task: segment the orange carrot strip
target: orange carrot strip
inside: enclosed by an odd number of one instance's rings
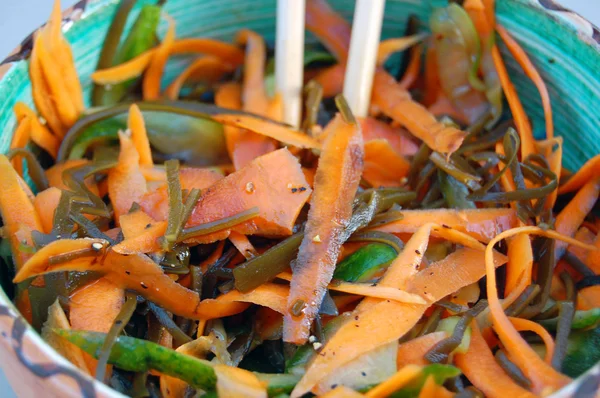
[[[246,293],[242,293],[236,290],[232,290],[217,299],[222,302],[247,302],[269,308],[281,314],[286,313],[286,301],[289,293],[289,289],[287,286],[270,283],[261,285],[253,290]]]
[[[248,239],[246,235],[240,234],[234,231],[232,231],[229,236],[229,239],[236,248],[247,260],[255,257],[258,253],[252,244]]]
[[[423,45],[419,45],[411,49],[410,60],[406,71],[399,82],[399,84],[402,88],[406,90],[410,89],[414,85],[418,78],[421,70],[421,61],[423,53]]]
[[[591,231],[586,225],[579,228],[574,237],[577,240],[589,244],[594,244],[597,234]],[[567,250],[581,261],[589,266],[588,261],[588,251],[578,247],[573,246],[569,246]]]
[[[403,51],[409,48],[422,41],[427,35],[421,34],[414,34],[416,35],[388,39],[384,40],[379,43],[376,61],[377,66],[383,66],[389,57],[393,54],[397,52]]]
[[[131,132],[131,138],[139,156],[139,162],[140,166],[153,166],[152,154],[143,116],[139,108],[136,104],[132,104],[129,110],[128,125]]]
[[[403,387],[418,376],[422,371],[422,367],[414,365],[407,365],[399,370],[396,374],[367,392],[365,396],[370,398],[385,397],[393,393]]]
[[[593,208],[600,194],[600,177],[596,177],[583,186],[575,196],[563,209],[557,216],[555,222],[555,228],[558,233],[572,237],[579,228],[587,215]],[[556,242],[555,255],[557,259],[561,257],[566,249],[567,245],[563,242]]]
[[[596,253],[589,252],[587,256],[587,260],[586,263],[596,274],[600,274],[600,256]],[[595,239],[594,242],[594,246],[598,248],[600,251],[600,234],[598,234]]]
[[[59,202],[62,192],[61,190],[55,187],[51,187],[35,195],[34,206],[36,211],[39,216],[42,227],[41,232],[50,233],[53,227],[54,221],[54,214]]]
[[[429,364],[429,361],[424,358],[425,354],[438,343],[449,336],[448,332],[442,331],[427,334],[402,343],[398,346],[397,361],[398,370],[407,365],[412,365],[425,366]]]
[[[157,240],[165,234],[167,227],[167,221],[156,221],[142,211],[137,211],[121,215],[119,219],[119,224],[122,229],[124,240],[113,247],[113,250],[121,254],[149,253],[157,250],[159,245]]]
[[[42,231],[43,229],[40,219],[26,191],[21,187],[20,178],[5,155],[0,155],[0,214],[2,218],[4,226],[4,230],[10,242],[13,255],[13,259],[17,272],[32,255],[18,248],[21,244],[34,245],[31,236],[31,231]],[[18,235],[16,235],[19,231],[23,232]]]
[[[467,352],[463,354],[457,354],[453,357],[455,363],[474,386],[483,392],[487,397],[494,398],[512,397],[517,398],[534,398],[534,394],[521,387],[509,376],[504,371],[496,361],[491,351],[481,333],[476,321],[471,322],[471,341]]]
[[[231,229],[245,235],[259,234],[270,236],[284,236],[291,235],[294,223],[300,211],[312,192],[305,179],[298,161],[287,149],[283,148],[260,157],[256,159],[244,168],[231,174],[212,185],[200,199],[186,226],[191,227],[229,217],[254,207],[260,208],[258,216]],[[188,243],[193,242],[209,243],[227,238],[230,230],[225,230],[213,234],[190,239]]]
[[[524,331],[530,331],[535,333],[541,338],[544,343],[546,347],[545,361],[547,364],[551,364],[552,358],[554,352],[555,346],[554,341],[552,337],[547,330],[537,323],[526,319],[513,317],[509,317],[510,321],[517,331],[521,332]]]
[[[176,40],[172,45],[170,49],[169,55],[177,55],[201,53],[219,58],[224,62],[233,66],[237,66],[243,63],[244,53],[241,49],[234,45],[216,40],[207,38],[187,38]],[[91,77],[94,83],[107,85],[120,83],[127,80],[140,76],[146,69],[150,63],[158,48],[154,48],[147,51],[127,62],[110,68],[94,72]]]
[[[31,55],[29,71],[32,84],[32,94],[36,107],[42,116],[47,122],[53,133],[59,137],[63,137],[65,135],[67,128],[62,122],[56,112],[52,99],[48,83],[43,73],[39,53],[39,47],[34,45]]]
[[[216,389],[218,397],[241,398],[263,398],[267,397],[266,385],[260,381],[255,374],[247,370],[241,368],[219,364],[213,365],[217,378]]]
[[[365,143],[372,140],[382,139],[386,140],[397,153],[404,156],[411,156],[415,154],[419,147],[407,130],[401,127],[393,127],[389,124],[371,117],[358,119],[361,125],[363,136]]]
[[[426,302],[421,296],[404,291],[396,288],[376,285],[374,286],[369,283],[352,283],[340,281],[334,281],[327,286],[329,290],[362,296],[389,300],[393,300],[405,303],[425,304]],[[277,275],[278,278],[290,281],[292,280],[292,273],[284,272]]]
[[[10,149],[23,148],[28,144],[30,138],[31,130],[31,119],[27,118],[21,121],[18,125],[15,131],[10,145]],[[11,163],[18,174],[22,176],[23,172],[22,158],[19,156],[15,156],[11,161]]]
[[[391,75],[380,68],[376,71],[373,83],[373,102],[386,115],[404,126],[416,137],[422,140],[432,149],[444,153],[451,153],[458,149],[466,136],[466,133],[453,127],[449,127],[437,121],[435,117],[422,105],[412,99],[409,92],[402,88]]]
[[[55,187],[64,190],[70,189],[64,184],[62,176],[63,176],[63,172],[69,169],[89,163],[89,160],[83,159],[74,159],[68,160],[56,164],[46,170],[46,175],[50,187]],[[104,196],[99,194],[99,189],[93,176],[85,180],[86,187],[93,193],[100,196]]]
[[[64,239],[53,242],[36,252],[17,274],[14,280],[17,283],[27,278],[52,272],[67,271],[92,271],[99,272],[106,279],[121,288],[134,290],[149,300],[157,303],[169,312],[192,319],[213,319],[236,314],[245,310],[249,304],[238,302],[228,302],[217,299],[201,300],[197,293],[182,286],[173,280],[163,272],[161,267],[147,256],[138,254],[124,256],[106,248],[109,242],[99,239],[80,239],[74,240]],[[94,256],[78,258],[67,262],[50,264],[49,259],[53,256],[79,250],[90,250],[94,242],[105,247]]]
[[[442,386],[437,384],[433,375],[429,375],[419,393],[418,398],[451,398],[455,395]]]
[[[552,115],[552,110],[550,97],[544,81],[526,53],[517,42],[504,27],[500,25],[496,25],[496,30],[515,59],[524,71],[527,76],[532,80],[539,92],[541,98],[544,111],[546,127],[546,139],[552,139],[554,135],[554,129]]]
[[[519,222],[515,211],[511,209],[479,209],[467,210],[434,209],[430,210],[408,210],[402,211],[403,218],[397,221],[373,228],[374,230],[391,233],[414,233],[421,225],[432,222],[444,226],[448,226],[458,231],[463,232],[483,242],[487,242],[499,233],[519,225]]]
[[[331,279],[342,243],[340,239],[344,227],[352,215],[352,200],[358,187],[363,169],[364,150],[360,125],[348,123],[338,114],[327,127],[326,138],[320,157],[315,179],[315,189],[313,193],[304,237],[301,244],[297,261],[295,265],[288,301],[289,310],[284,317],[284,341],[300,344],[308,339],[312,322],[319,308],[327,286]]]
[[[242,136],[247,134],[244,130],[236,127],[223,125],[228,153],[230,158],[234,164],[234,167],[239,170],[243,165],[248,163],[247,157],[246,153],[238,148],[238,143],[242,141]],[[228,82],[219,87],[215,94],[215,104],[221,107],[234,110],[242,110],[242,99],[241,101],[242,89],[238,83]]]
[[[231,72],[235,69],[232,65],[225,63],[219,58],[212,56],[205,56],[196,60],[191,64],[180,74],[176,78],[165,91],[165,96],[172,100],[178,99],[181,89],[188,80],[193,76],[198,76],[200,81],[212,83],[218,81],[226,74]]]
[[[266,55],[266,47],[263,38],[255,32],[247,29],[242,29],[237,35],[237,42],[246,46],[246,57],[244,67],[242,99],[244,110],[261,115],[266,115],[269,102],[264,84],[264,75]]]
[[[516,290],[521,282],[527,285],[531,284],[532,271],[533,265],[533,253],[530,241],[528,235],[517,235],[517,236],[508,241],[508,258],[509,258],[506,270],[506,286],[505,291],[507,295]]]
[[[563,137],[556,137],[554,138],[536,142],[536,150],[545,157],[548,162],[551,171],[555,173],[557,177],[560,177],[562,165],[563,143]],[[558,195],[558,188],[548,196],[544,205],[544,208],[549,210],[553,208]]]
[[[213,116],[214,120],[223,124],[248,130],[269,137],[273,138],[283,143],[302,148],[320,148],[320,144],[313,138],[309,136],[280,124],[265,121],[253,116],[245,115],[222,114]]]
[[[168,19],[169,25],[166,35],[161,44],[157,48],[152,58],[144,75],[142,86],[143,96],[145,100],[157,100],[160,96],[161,81],[164,71],[164,69],[171,51],[171,48],[175,40],[175,23],[173,19],[169,17]]]
[[[535,142],[530,122],[507,71],[506,67],[499,50],[495,44],[492,50],[492,56],[504,92],[515,121],[516,126],[520,136],[521,142],[521,157],[525,158],[529,155],[535,153]]]
[[[375,187],[398,187],[402,185],[401,180],[408,175],[410,164],[406,159],[398,154],[386,140],[382,139],[377,139],[366,142],[364,146],[365,153],[363,178],[370,184]]]
[[[108,176],[108,184],[109,196],[114,208],[115,216],[115,220],[118,224],[120,216],[127,213],[134,202],[139,203],[146,192],[146,182],[140,169],[139,162],[139,155],[131,139],[124,132],[119,132],[119,137],[121,148],[117,166],[109,171]]]
[[[342,93],[343,89],[343,85],[345,76],[345,69],[344,65],[338,64],[326,68],[319,72],[313,79],[322,86],[323,90],[323,97],[326,98],[334,97],[336,95]]]
[[[600,285],[596,285],[581,289],[578,293],[577,310],[588,310],[600,307]],[[595,255],[599,255],[596,252]]]
[[[317,384],[341,366],[367,352],[400,338],[415,325],[425,312],[429,305],[406,304],[393,301],[365,299],[354,311],[354,317],[337,331],[322,349],[319,356],[315,358],[291,395],[297,397],[310,390]],[[485,275],[484,252],[480,250],[464,249],[458,253],[449,255],[446,259],[434,264],[419,272],[408,282],[407,291],[418,294],[427,292],[430,302],[434,302],[455,292],[461,288],[476,282]],[[398,260],[393,262],[399,267],[414,268],[413,259],[403,263]],[[506,258],[495,252],[495,265],[500,266],[506,262]],[[408,251],[407,247],[414,248],[421,240],[417,238],[415,243],[409,246],[410,240],[401,254]],[[396,280],[396,276],[388,278],[390,283]],[[369,300],[370,305],[363,305]]]
[[[590,247],[552,230],[545,231],[537,227],[519,227],[501,233],[489,242],[486,248],[486,259],[487,293],[490,311],[495,330],[513,360],[531,381],[533,386],[533,392],[538,393],[545,391],[558,389],[568,383],[570,379],[555,370],[539,358],[537,354],[518,333],[504,312],[498,296],[494,263],[490,260],[494,245],[503,239],[520,234],[532,234],[545,236],[550,238],[563,240],[569,243],[585,247]]]
[[[582,167],[563,184],[559,188],[558,193],[562,194],[574,191],[579,189],[595,176],[600,175],[600,154],[592,158],[587,161]]]
[[[309,0],[306,5],[306,17],[305,21],[307,29],[311,31],[327,48],[338,60],[340,64],[345,65],[347,59],[350,42],[351,30],[349,23],[341,16],[330,7],[326,0]]]

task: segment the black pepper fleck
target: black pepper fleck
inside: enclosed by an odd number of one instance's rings
[[[442,227],[448,229],[452,228],[451,227],[445,224],[442,224]]]
[[[422,253],[418,250],[415,250],[415,253],[419,255]]]
[[[145,229],[151,228],[152,224],[150,223],[148,223],[145,227]]]
[[[300,187],[299,190],[301,192],[303,192],[307,190],[307,188],[305,187]]]
[[[364,372],[361,372],[361,375],[364,377],[366,377],[367,373],[366,375],[366,372],[362,371]]]
[[[116,320],[115,323],[117,325],[121,325],[122,324],[122,320]]]
[[[359,320],[359,316],[357,314],[355,317],[355,320],[359,321],[357,320]]]
[[[147,289],[148,289],[148,286],[144,284],[146,283],[142,282],[140,284],[142,288]]]
[[[295,193],[299,190],[296,188],[291,188],[291,192],[294,193]]]
[[[131,272],[130,271],[126,271],[124,272],[128,275],[131,275]]]

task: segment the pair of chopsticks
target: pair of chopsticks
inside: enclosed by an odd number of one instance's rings
[[[284,111],[284,121],[297,128],[300,124],[303,80],[304,59],[305,0],[277,0],[277,17],[275,59],[275,75],[277,92],[282,96]],[[343,94],[355,116],[360,117],[367,116],[370,103],[372,84],[376,63],[377,52],[380,38],[385,0],[356,0],[349,55],[346,67]]]

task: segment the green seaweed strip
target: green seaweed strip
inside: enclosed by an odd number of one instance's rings
[[[174,159],[165,162],[167,179],[167,190],[169,202],[168,225],[162,242],[162,246],[165,251],[171,251],[179,236],[182,223],[183,208],[182,197],[182,192],[179,174],[179,161]]]
[[[200,225],[184,229],[177,240],[178,243],[192,238],[206,235],[226,229],[230,228],[255,218],[259,213],[259,207],[254,207],[232,216]]]
[[[49,184],[44,170],[34,154],[26,148],[16,148],[9,151],[6,156],[10,161],[15,157],[20,156],[26,159],[28,167],[28,173],[37,188],[38,192],[40,192],[48,188]]]

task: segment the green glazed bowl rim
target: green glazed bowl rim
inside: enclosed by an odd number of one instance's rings
[[[64,396],[105,397],[124,397],[123,395],[83,373],[49,346],[40,336],[24,319],[4,291],[0,287],[0,330],[4,330],[0,338],[0,344],[9,352],[14,349],[14,360],[18,360],[36,376],[43,379],[50,378],[48,382],[53,389],[50,393],[59,393]],[[600,54],[600,29],[579,14],[564,7],[554,0],[516,0],[526,7],[541,9],[546,16],[555,20],[560,24],[575,31],[578,40]],[[600,378],[600,362],[566,387],[552,394],[552,398],[561,398],[592,395],[597,391]],[[24,39],[12,53],[0,63],[0,85],[15,64],[28,58],[33,45],[33,38],[39,27]],[[63,30],[67,31],[85,15],[87,7],[94,5],[93,10],[97,11],[98,7],[106,6],[116,0],[81,0],[63,12]],[[18,351],[23,347],[24,340],[29,340],[29,344],[37,348],[45,360],[43,364],[27,362]],[[69,377],[73,382],[66,389],[63,382],[52,376],[60,374]],[[51,375],[46,366],[49,362],[52,366]],[[7,334],[10,328],[12,335]]]

